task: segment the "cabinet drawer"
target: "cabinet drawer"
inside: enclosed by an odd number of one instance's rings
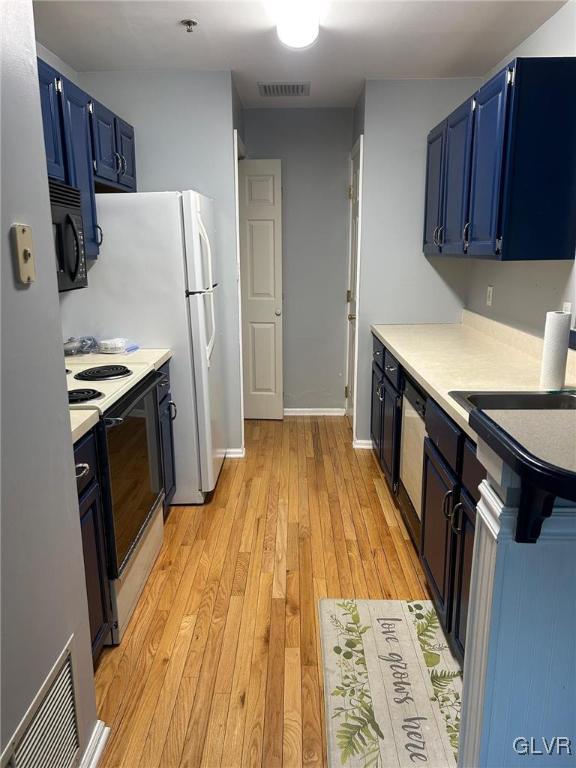
[[[158,399],[158,403],[162,402],[170,392],[170,382],[169,365],[169,361],[162,366],[157,371],[165,377],[157,386]]]
[[[386,375],[389,380],[398,391],[400,388],[400,366],[398,362],[390,352],[386,348],[384,359],[384,370]]]
[[[384,361],[385,351],[384,347],[382,343],[377,337],[373,335],[373,360],[376,365],[382,370],[384,370]]]
[[[475,502],[480,501],[480,495],[479,486],[481,482],[486,476],[486,470],[476,457],[476,446],[471,440],[466,439],[464,444],[462,470],[462,484]]]
[[[461,431],[456,425],[438,406],[434,401],[428,399],[426,407],[426,414],[425,421],[427,433],[435,447],[439,450],[442,455],[454,471],[458,474],[460,469],[459,465],[460,447],[462,443],[463,435]]]
[[[77,443],[74,449],[74,454],[76,481],[78,494],[80,496],[96,476],[97,468],[97,451],[95,438],[92,431]]]

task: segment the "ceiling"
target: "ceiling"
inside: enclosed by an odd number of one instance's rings
[[[326,1],[319,39],[309,50],[293,51],[282,46],[276,36],[270,6],[262,0],[38,0],[34,5],[37,39],[78,71],[153,69],[232,70],[244,106],[353,106],[366,79],[442,78],[484,75],[509,52],[562,6],[565,0],[339,0]],[[286,81],[311,80],[311,96],[291,99],[260,98],[257,87],[258,81]],[[178,20],[191,17],[199,21],[197,29],[188,34]]]

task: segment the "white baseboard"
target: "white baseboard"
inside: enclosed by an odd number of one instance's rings
[[[81,761],[80,768],[97,768],[101,758],[108,738],[110,734],[110,727],[106,726],[103,721],[98,720],[95,725],[92,734]]]
[[[345,408],[284,408],[284,416],[344,416],[346,413]]]
[[[372,440],[359,440],[357,439],[353,441],[353,448],[356,449],[372,449],[373,447]]]
[[[228,449],[226,452],[226,458],[240,459],[245,457],[245,448]]]

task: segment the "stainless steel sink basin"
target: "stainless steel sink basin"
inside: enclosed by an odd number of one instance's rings
[[[576,390],[566,390],[559,392],[479,392],[453,391],[449,392],[450,396],[469,412],[475,409],[486,411],[493,410],[576,410]]]

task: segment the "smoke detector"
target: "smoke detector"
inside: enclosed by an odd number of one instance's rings
[[[187,32],[189,33],[193,32],[194,28],[198,25],[198,21],[197,21],[193,19],[182,19],[179,23],[185,27]]]

